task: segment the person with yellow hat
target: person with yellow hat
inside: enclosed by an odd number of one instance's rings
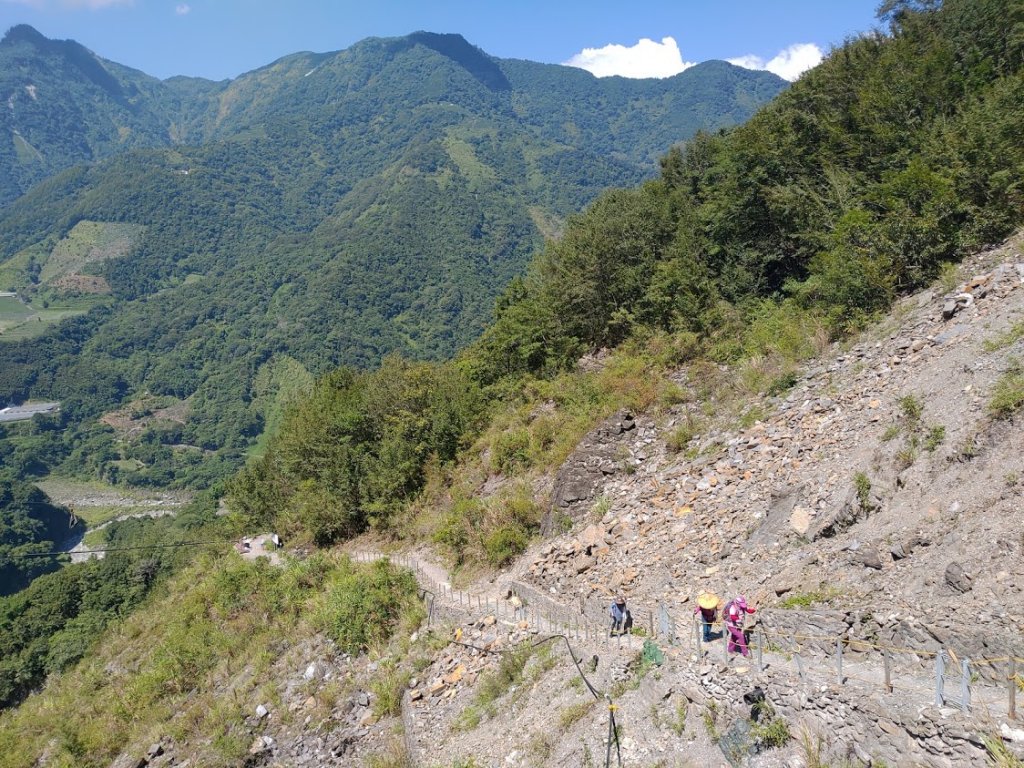
[[[697,599],[697,606],[694,610],[695,615],[699,613],[703,634],[703,642],[709,642],[712,640],[711,633],[711,628],[717,620],[717,610],[720,603],[720,598],[712,592],[702,592]]]

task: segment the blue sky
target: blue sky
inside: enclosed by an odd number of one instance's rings
[[[75,39],[101,56],[161,78],[179,74],[219,79],[233,77],[296,51],[326,52],[342,49],[368,36],[399,36],[418,30],[457,32],[492,55],[551,63],[574,63],[600,75],[663,76],[707,59],[727,59],[754,68],[769,68],[790,79],[815,61],[815,56],[852,34],[873,28],[878,0],[636,0],[627,3],[595,0],[333,0],[0,0],[0,29],[27,22],[48,37]]]

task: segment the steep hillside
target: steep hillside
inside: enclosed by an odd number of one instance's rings
[[[176,148],[132,151],[52,177],[4,208],[0,220],[0,280],[28,303],[25,315],[38,318],[0,336],[0,397],[50,396],[75,403],[70,413],[90,419],[119,406],[126,395],[156,394],[190,400],[190,419],[176,435],[146,433],[153,446],[119,445],[117,461],[138,459],[149,468],[126,479],[143,484],[205,484],[239,460],[269,418],[253,389],[260,372],[289,357],[316,374],[340,364],[371,368],[389,351],[420,359],[449,357],[476,337],[490,316],[494,299],[524,266],[545,235],[556,235],[566,218],[610,185],[635,183],[654,172],[654,154],[702,129],[714,130],[744,118],[784,86],[776,77],[713,62],[664,81],[604,81],[575,69],[493,59],[458,36],[417,33],[405,38],[367,40],[343,52],[294,55],[225,83],[213,85],[182,79],[154,83],[149,109],[164,116]],[[79,47],[43,41],[19,26],[1,47],[30,71],[36,54],[43,62]],[[49,306],[65,308],[77,320],[49,330],[40,311]],[[112,232],[132,232],[127,253],[104,250],[101,240]],[[214,473],[192,471],[206,451],[217,451],[222,464]],[[68,263],[67,241],[76,239],[89,254]],[[125,479],[110,464],[92,470],[110,479]],[[83,388],[76,384],[98,375],[111,385]],[[122,71],[93,57],[90,71]],[[81,227],[96,236],[86,244]],[[578,98],[555,101],[571,90]]]
[[[1024,754],[1024,735],[1006,715],[1007,656],[1024,657],[1024,528],[1014,511],[1021,501],[1024,324],[1024,234],[971,259],[954,275],[903,301],[889,316],[803,365],[789,393],[734,399],[725,388],[705,400],[708,371],[688,365],[667,374],[694,399],[616,417],[589,434],[563,465],[531,477],[535,488],[547,488],[558,531],[502,570],[453,589],[450,576],[422,552],[393,559],[421,582],[424,613],[359,623],[366,600],[407,593],[387,570],[299,555],[280,570],[227,553],[174,580],[168,593],[103,640],[97,656],[0,718],[0,765],[186,765],[265,765],[468,766],[599,764],[608,747],[627,765],[875,765],[968,766]],[[761,617],[754,656],[726,661],[721,639],[694,646],[694,597],[705,589],[726,597],[745,592]],[[614,594],[624,594],[642,632],[609,639],[604,615]],[[950,666],[946,707],[934,704],[934,654],[943,648]],[[972,712],[959,713],[960,681],[953,660],[971,658]],[[339,599],[350,578],[383,580],[365,598]],[[349,645],[360,625],[397,633],[369,645]],[[494,475],[478,490],[482,500],[503,494],[506,480]],[[754,723],[744,696],[758,687],[767,698]],[[587,689],[613,702],[617,738],[607,745],[609,709]],[[375,559],[377,543],[363,539],[351,546],[360,559]],[[89,717],[68,718],[59,731],[53,713],[82,711],[87,690]],[[684,443],[676,432],[696,417],[704,425]],[[836,681],[835,642],[844,646],[844,683]],[[113,691],[133,691],[133,705],[125,710]],[[885,648],[895,691],[885,690]],[[714,375],[730,381],[738,371],[716,370]]]
[[[219,527],[253,535],[164,583],[142,613],[99,640],[97,653],[0,718],[0,759],[11,765],[367,765],[596,765],[687,765],[1019,765],[1024,736],[1012,713],[1024,659],[1020,501],[1024,273],[1018,179],[1024,151],[1019,124],[1024,5],[1020,0],[948,0],[940,6],[895,2],[884,7],[890,31],[852,40],[745,125],[668,153],[656,181],[603,194],[538,253],[524,278],[512,281],[482,337],[449,362],[416,362],[390,355],[375,372],[338,369],[310,382],[293,361],[259,371],[259,400],[277,413],[277,430],[228,486]],[[728,600],[743,592],[756,608],[749,657],[732,654],[720,631],[698,641],[694,597],[707,589]],[[33,648],[65,637],[36,621],[28,638],[13,619],[0,629],[36,678],[48,669]],[[17,437],[19,445],[53,449],[58,430],[43,419]],[[636,622],[630,634],[609,634],[608,605],[625,597]],[[394,185],[444,177],[429,155],[418,155]],[[494,68],[445,47],[483,87],[501,85]],[[147,397],[106,416],[111,425],[153,412]],[[344,226],[387,213],[370,204],[332,222]],[[287,550],[262,561],[271,529],[284,537]],[[200,401],[164,395],[179,415]],[[97,380],[116,394],[125,381]],[[325,548],[347,549],[358,565]]]

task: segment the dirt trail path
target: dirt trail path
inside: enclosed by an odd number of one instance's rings
[[[881,657],[846,654],[842,664],[842,683],[835,657],[808,646],[799,656],[762,648],[758,657],[757,634],[752,638],[751,655],[725,654],[724,638],[703,645],[699,657],[688,632],[682,631],[670,643],[667,638],[654,638],[664,649],[671,664],[688,668],[691,673],[698,675],[711,665],[735,674],[765,675],[771,678],[782,677],[790,684],[808,687],[837,686],[840,692],[848,686],[853,694],[875,696],[882,705],[895,711],[905,711],[935,704],[936,679],[931,665],[916,665],[911,670],[905,661],[894,662],[891,680],[893,688],[891,693],[886,690],[884,664]],[[502,595],[451,588],[449,574],[444,567],[417,554],[387,554],[375,551],[355,550],[350,553],[356,560],[369,561],[384,558],[413,571],[421,585],[432,592],[434,601],[476,620],[490,612],[500,621],[521,623],[538,633],[564,634],[587,650],[632,654],[642,650],[646,637],[632,635],[611,637],[605,627],[584,616],[574,620],[571,607],[551,598],[517,607]],[[971,709],[980,716],[997,717],[1006,712],[1006,688],[979,679],[969,679]],[[952,660],[947,660],[944,690],[945,707],[958,709],[961,696],[961,668]]]

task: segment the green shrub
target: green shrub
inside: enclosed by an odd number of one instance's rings
[[[471,704],[465,707],[456,718],[452,726],[454,730],[465,732],[475,730],[483,719],[484,714],[480,707]]]
[[[780,602],[779,607],[783,609],[803,609],[811,606],[829,601],[840,594],[838,590],[832,589],[823,590],[801,593],[796,593],[788,596]]]
[[[1010,369],[996,382],[989,403],[989,411],[996,419],[1005,419],[1010,417],[1024,405],[1024,373],[1018,365],[1012,365]]]
[[[530,432],[525,428],[509,429],[499,434],[492,447],[491,466],[494,471],[504,474],[513,474],[520,469],[528,467],[530,463]]]
[[[535,650],[531,643],[525,642],[503,654],[500,658],[497,668],[487,673],[481,677],[475,703],[480,706],[486,707],[494,702],[507,692],[512,686],[518,684],[522,679],[527,664]]]
[[[418,587],[415,578],[410,572],[396,568],[389,561],[382,559],[368,565],[356,565],[345,559],[331,577],[316,613],[316,624],[338,644],[343,651],[354,654],[386,642],[403,623],[410,624],[418,622],[422,615],[422,609],[417,599]]]
[[[675,719],[669,723],[672,730],[676,735],[681,737],[685,730],[687,718],[687,703],[684,700],[676,705],[675,714]]]
[[[899,402],[899,406],[904,418],[908,425],[912,428],[916,427],[920,423],[923,412],[923,404],[920,399],[911,394],[901,398]]]
[[[868,511],[870,507],[870,498],[871,484],[870,480],[864,472],[857,472],[854,476],[854,485],[857,497],[862,510]]]
[[[365,764],[366,768],[414,768],[415,764],[409,755],[403,741],[399,738],[395,738],[393,742],[389,744],[385,751],[368,757]]]
[[[318,546],[325,546],[356,532],[360,526],[358,516],[333,497],[330,492],[313,480],[305,480],[299,484],[280,516],[280,529],[289,538],[307,533]]]
[[[688,417],[685,423],[681,424],[672,430],[666,438],[666,446],[672,453],[680,453],[693,439],[699,435],[703,425],[695,419]]]
[[[756,724],[752,730],[752,734],[755,740],[770,749],[779,748],[786,745],[793,737],[785,721],[775,716],[769,704],[763,708],[763,714],[766,718],[766,722]]]
[[[372,708],[373,715],[377,717],[394,716],[401,714],[401,707],[402,697],[411,675],[408,671],[400,670],[392,659],[388,659],[381,663],[377,672],[371,681],[370,688],[375,697]]]
[[[493,531],[484,539],[484,546],[488,562],[495,567],[501,567],[507,564],[527,548],[529,541],[529,534],[520,526],[516,524],[505,524]]]
[[[769,383],[766,392],[769,396],[779,396],[790,390],[798,382],[798,374],[794,371],[788,371],[778,376]]]
[[[959,269],[957,263],[945,261],[939,264],[939,269],[937,281],[939,289],[944,293],[952,293],[959,285]]]
[[[472,538],[473,529],[480,526],[484,517],[484,508],[479,499],[458,498],[452,502],[451,507],[441,517],[432,534],[432,541],[445,547],[453,556],[457,564],[461,564],[465,561]]]
[[[1024,321],[1015,324],[1008,330],[993,339],[983,342],[983,349],[987,352],[992,352],[1012,345],[1022,338],[1024,338]]]
[[[561,710],[559,714],[559,726],[562,731],[568,730],[574,724],[588,714],[595,704],[596,700],[589,696],[587,699],[568,706]]]
[[[944,426],[940,425],[931,427],[925,437],[924,444],[925,449],[929,452],[934,452],[937,448],[944,440],[946,435],[946,431]]]

